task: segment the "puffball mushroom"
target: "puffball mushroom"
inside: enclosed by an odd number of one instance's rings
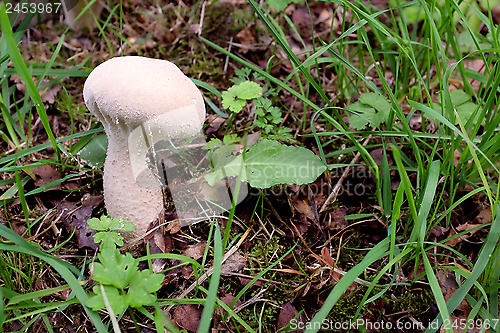
[[[103,125],[108,138],[108,149],[104,167],[103,181],[105,205],[109,216],[123,218],[135,224],[137,230],[123,235],[127,245],[145,236],[150,223],[158,218],[163,211],[163,202],[162,185],[155,172],[147,167],[146,153],[156,141],[190,137],[200,133],[205,119],[205,110],[204,101],[200,92],[192,81],[182,73],[176,65],[168,61],[135,56],[113,58],[97,66],[87,78],[83,91],[85,103],[92,114],[98,118]]]

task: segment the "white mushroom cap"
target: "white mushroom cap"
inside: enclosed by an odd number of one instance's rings
[[[99,65],[88,77],[83,90],[85,102],[89,108],[101,121],[109,119],[114,123],[118,120],[122,120],[129,126],[135,127],[149,120],[174,110],[189,106],[194,106],[198,114],[197,129],[192,128],[193,134],[200,131],[205,118],[205,109],[203,99],[199,91],[190,79],[183,74],[177,66],[168,61],[135,56],[113,58]],[[180,118],[179,123],[189,123],[193,120],[186,116],[184,120]],[[188,116],[193,115],[187,112]]]
[[[172,62],[135,56],[113,58],[101,64],[90,74],[85,83],[83,93],[85,102],[89,110],[102,122],[108,137],[108,149],[103,176],[105,204],[109,215],[123,218],[134,223],[137,229],[133,234],[124,235],[127,243],[144,236],[150,223],[159,217],[163,209],[163,197],[161,186],[153,172],[147,169],[146,157],[147,149],[158,140],[194,136],[201,131],[205,117],[205,108],[202,96],[196,86]]]

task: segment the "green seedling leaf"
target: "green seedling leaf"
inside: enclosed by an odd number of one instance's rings
[[[138,269],[137,261],[134,259],[130,253],[122,255],[117,248],[110,246],[104,246],[98,256],[100,263],[94,263],[94,270],[93,279],[96,281],[106,285],[112,285],[120,289],[124,289],[130,282],[133,276]]]
[[[222,103],[223,107],[231,111],[236,113],[241,111],[245,105],[247,100],[254,99],[258,97],[262,92],[262,87],[258,84],[254,82],[249,81],[245,81],[233,86],[226,91],[222,93]]]
[[[455,109],[458,115],[464,124],[469,121],[470,118],[474,116],[474,113],[478,110],[478,105],[472,102],[472,97],[466,93],[462,90],[456,90],[450,91],[450,95],[454,109]],[[440,103],[433,103],[433,107],[436,111],[440,113],[442,112],[442,108]],[[458,119],[455,119],[454,125],[458,125]],[[432,117],[428,117],[432,119]]]
[[[104,291],[113,311],[117,314],[122,313],[126,309],[128,305],[126,301],[126,295],[122,295],[118,289],[114,286],[104,285]],[[93,288],[94,295],[87,300],[85,304],[89,307],[95,311],[105,308],[105,305],[103,297],[100,286],[96,284]]]
[[[386,98],[381,95],[374,93],[365,93],[360,96],[358,101],[350,106],[349,110],[356,112],[350,116],[349,121],[350,126],[355,129],[360,130],[364,129],[369,124],[373,127],[378,127],[388,119],[391,105]]]
[[[91,229],[98,231],[105,231],[109,230],[109,227],[111,223],[110,221],[111,219],[105,216],[103,216],[99,219],[100,218],[92,218],[86,221]]]
[[[163,281],[163,276],[159,274],[155,274],[148,270],[142,270],[144,271],[139,271],[134,274],[130,282],[129,291],[125,299],[128,305],[135,308],[143,306],[152,305],[156,299],[155,295],[152,294],[161,288],[161,284]]]
[[[240,142],[240,138],[238,137],[236,133],[230,133],[232,134],[228,134],[224,135],[223,140],[224,145],[230,145],[228,144],[238,143]]]
[[[120,247],[123,246],[123,237],[121,236],[116,232],[99,232],[94,235],[94,243],[98,243],[102,242],[103,246],[115,245]]]
[[[92,218],[87,221],[90,227],[91,228],[98,231],[106,231],[110,230],[126,232],[133,231],[135,230],[135,226],[130,222],[126,222],[126,220],[122,218],[112,218],[103,215],[100,219],[98,218]]]
[[[358,101],[363,104],[365,104],[372,107],[373,108],[378,112],[387,112],[391,109],[391,105],[384,96],[374,93],[364,93],[362,94],[361,94]]]
[[[222,142],[220,139],[216,138],[213,138],[203,146],[202,149],[209,150],[213,150],[222,146]]]
[[[450,96],[452,101],[455,106],[461,105],[467,102],[471,101],[471,97],[462,90],[453,90],[450,92]]]
[[[90,166],[94,168],[102,168],[104,165],[108,144],[108,140],[106,134],[101,134],[93,137],[77,154],[78,157]]]
[[[208,182],[212,187],[217,180],[230,176],[237,177],[242,181],[246,181],[252,186],[258,188],[267,188],[277,184],[296,184],[300,185],[313,182],[326,168],[321,159],[308,149],[301,147],[286,146],[276,141],[264,139],[258,142],[249,148],[246,154],[242,155],[234,156],[223,165],[219,165],[214,171],[204,176]]]
[[[293,135],[290,133],[291,129],[287,127],[279,127],[277,131],[274,131],[274,133],[267,136],[268,139],[274,140],[291,141],[295,141]]]

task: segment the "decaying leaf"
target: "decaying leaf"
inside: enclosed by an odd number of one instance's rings
[[[197,260],[203,257],[204,253],[207,243],[203,241],[196,244],[197,245],[188,246],[184,252],[184,255],[191,258],[195,260]]]
[[[276,326],[277,331],[282,329],[289,325],[293,318],[297,319],[298,312],[294,306],[289,302],[284,304],[283,303],[278,319]],[[304,332],[304,331],[303,327],[302,329],[292,330],[286,330],[286,332]]]
[[[331,255],[330,256],[330,252],[327,247],[323,247],[321,251],[321,253],[323,260],[327,263],[330,268],[333,268],[334,266],[334,261]]]
[[[222,302],[228,306],[232,303],[231,302],[235,299],[235,297],[232,293],[228,293],[222,297],[221,300]],[[221,307],[220,307],[217,312],[221,315],[219,316],[224,316],[226,311]],[[234,307],[237,307],[241,305],[243,303],[238,299],[235,304]]]
[[[94,242],[93,235],[97,232],[88,226],[87,220],[91,218],[93,212],[103,201],[103,196],[97,196],[85,195],[80,202],[74,202],[63,200],[57,207],[58,214],[61,214],[61,219],[69,233],[70,229],[75,229],[75,235],[79,248],[88,247],[93,249],[97,249],[99,245]]]
[[[473,224],[465,223],[460,225],[454,229],[451,229],[449,234],[448,236],[450,237],[464,231],[473,229],[477,227],[483,225],[481,224]],[[445,245],[451,246],[453,247],[463,240],[466,239],[470,238],[477,230],[475,230],[470,233],[468,233],[452,239],[446,242],[445,241]]]
[[[176,219],[169,222],[166,227],[165,230],[171,234],[174,234],[180,231],[182,227],[180,220]]]
[[[295,209],[299,212],[305,215],[306,217],[312,221],[316,220],[315,219],[315,216],[312,208],[311,205],[306,202],[306,200],[297,200],[294,205]]]
[[[242,255],[238,252],[236,252],[230,256],[222,265],[221,270],[221,275],[226,276],[230,275],[230,274],[235,272],[239,272],[246,266],[247,262],[245,256]]]
[[[34,174],[37,176],[37,181],[36,179],[35,184],[37,187],[41,187],[53,181],[57,180],[61,178],[60,174],[57,171],[52,165],[45,165],[34,168],[33,169]],[[54,186],[47,189],[48,190],[60,190],[62,185],[58,184]]]
[[[202,310],[196,306],[192,304],[185,304],[181,305],[177,305],[173,313],[173,318],[176,323],[183,328],[187,330],[192,332],[196,332],[198,328],[200,323]]]

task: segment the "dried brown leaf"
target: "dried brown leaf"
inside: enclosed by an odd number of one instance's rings
[[[305,201],[307,200],[297,200],[294,205],[295,209],[302,214],[303,214],[309,219],[312,221],[314,221],[315,217],[315,215],[311,206]]]
[[[223,296],[220,300],[226,305],[229,306],[231,303],[235,298],[235,296],[231,293],[227,293],[227,294]],[[220,316],[224,316],[226,311],[221,307],[216,311],[218,312]],[[235,304],[234,307],[237,307],[241,305],[243,303],[238,299]]]
[[[180,231],[182,227],[180,220],[176,219],[169,222],[166,227],[165,230],[171,234],[174,234]]]
[[[226,276],[230,275],[231,273],[240,272],[246,266],[247,262],[245,256],[241,255],[239,252],[235,252],[229,257],[227,259],[222,265],[221,270],[221,275]]]
[[[289,302],[284,304],[283,303],[282,309],[280,312],[276,326],[277,331],[278,331],[284,328],[295,318],[297,319],[298,312],[294,306]],[[286,330],[286,332],[304,332],[304,328],[300,329],[294,330]]]
[[[330,268],[333,268],[334,266],[334,261],[331,255],[330,256],[330,252],[327,247],[323,247],[321,251],[322,258],[323,258],[326,263],[327,263]]]
[[[61,177],[57,170],[51,165],[44,165],[37,167],[33,168],[33,172],[38,178],[35,182],[35,186],[39,187],[43,186],[53,181],[60,179]],[[59,190],[61,189],[61,185],[59,184],[55,186],[48,189],[49,190]]]
[[[94,249],[98,249],[98,244],[94,243],[93,236],[96,232],[87,225],[87,220],[91,218],[93,212],[103,201],[103,196],[93,196],[86,194],[82,199],[80,203],[63,200],[57,206],[57,210],[67,230],[75,229],[75,234],[79,248],[88,247]]]
[[[455,235],[464,231],[470,230],[477,227],[483,225],[481,224],[474,224],[464,223],[455,228],[455,230],[451,229],[449,234],[448,237],[454,236]],[[467,239],[473,235],[473,234],[478,231],[476,230],[469,233],[468,233],[452,239],[444,243],[447,245],[453,247],[457,245],[457,244],[465,239]]]
[[[173,318],[176,323],[183,328],[187,330],[192,332],[196,332],[199,326],[200,321],[202,312],[199,308],[192,304],[185,304],[183,305],[179,305],[175,307],[173,314]]]
[[[203,257],[204,253],[207,244],[204,240],[203,242],[199,242],[198,244],[189,246],[185,249],[184,254],[186,256],[191,258],[195,260],[197,260]]]

